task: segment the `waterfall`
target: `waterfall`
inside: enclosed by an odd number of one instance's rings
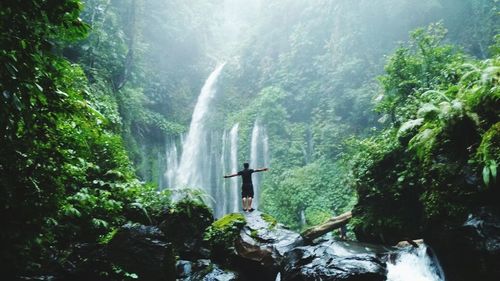
[[[235,177],[226,180],[221,177],[226,173],[234,173],[238,171],[238,157],[239,123],[234,124],[229,132],[225,130],[222,133],[208,129],[208,121],[212,113],[210,109],[216,93],[216,82],[225,64],[221,64],[210,74],[200,92],[193,114],[189,130],[185,138],[181,137],[180,143],[171,140],[167,142],[164,160],[166,169],[163,175],[164,184],[170,188],[200,188],[213,200],[205,200],[207,204],[213,208],[215,217],[220,217],[229,212],[239,212],[241,208],[240,197],[239,178]],[[269,148],[266,130],[255,120],[251,138],[250,163],[252,168],[260,168],[269,164],[268,152]],[[261,176],[257,173],[253,175],[255,196],[254,207],[258,207]]]
[[[421,245],[417,248],[408,251],[400,252],[395,261],[387,263],[387,281],[444,281],[443,272],[437,260],[428,254],[429,249],[426,245]]]
[[[166,168],[162,178],[167,187],[175,189],[188,187],[202,189],[208,196],[211,200],[205,200],[208,205],[213,207],[215,216],[219,216],[227,212],[227,208],[224,199],[227,196],[223,188],[222,175],[225,168],[224,155],[224,148],[220,146],[221,138],[224,143],[224,133],[221,137],[220,133],[208,129],[208,118],[211,114],[211,105],[216,93],[216,83],[224,65],[225,64],[221,64],[210,74],[201,90],[194,109],[189,130],[186,136],[180,135],[180,141],[168,139],[165,152],[165,164]],[[174,198],[179,195],[174,193]]]
[[[226,130],[224,130],[222,137],[222,152],[220,156],[220,161],[222,169],[222,172],[226,171],[228,167],[227,163],[228,147],[227,149],[228,138],[228,134]],[[227,199],[229,191],[228,193],[228,188],[230,188],[226,181],[222,181],[221,187],[222,191],[222,198],[217,198],[215,199],[219,199],[217,203],[222,205],[222,213],[224,214],[228,213],[230,201]]]
[[[199,96],[193,113],[191,122],[187,137],[182,146],[182,154],[176,174],[176,182],[181,187],[187,187],[204,188],[207,186],[206,177],[206,172],[209,167],[209,152],[207,148],[209,144],[207,141],[207,119],[206,117],[209,112],[211,103],[216,94],[216,82],[225,64],[220,64],[210,75],[203,86]],[[210,194],[210,190],[206,190]]]
[[[232,128],[229,134],[230,138],[230,166],[229,170],[232,172],[236,172],[238,169],[238,161],[237,157],[238,151],[238,133],[239,125],[237,122]],[[238,181],[237,177],[230,178],[230,192],[232,200],[231,201],[231,212],[238,212],[240,208],[240,197],[238,193]]]
[[[250,167],[253,169],[267,167],[269,163],[268,154],[268,138],[264,128],[262,128],[257,120],[256,120],[253,127],[251,139],[251,150]],[[260,173],[256,173],[253,175],[254,197],[254,207],[256,208],[259,206],[260,196],[261,179],[262,175]]]
[[[169,139],[166,144],[166,149],[165,164],[167,168],[164,174],[164,181],[167,185],[160,185],[160,189],[167,187],[172,189],[175,185],[175,175],[178,168],[179,157],[178,156],[178,149],[175,140]],[[182,141],[182,135],[181,137],[181,143]]]

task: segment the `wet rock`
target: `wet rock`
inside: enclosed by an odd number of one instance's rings
[[[214,261],[226,265],[239,273],[241,278],[251,278],[249,280],[274,280],[285,253],[289,251],[296,246],[302,244],[302,239],[299,234],[284,228],[282,225],[277,223],[271,216],[255,211],[248,214],[241,214],[237,213],[229,214],[216,221],[208,229],[205,236],[212,249],[212,257]]]
[[[175,259],[171,245],[167,243],[163,234],[158,228],[151,226],[147,226],[136,224],[126,224],[118,231],[109,244],[108,253],[110,261],[117,265],[123,270],[128,273],[135,273],[140,280],[154,281],[159,280],[175,280]]]
[[[483,280],[487,281],[500,280],[500,210],[496,207],[483,207],[469,215],[465,222],[461,226],[451,229],[436,231],[429,234],[427,240],[436,252],[438,256],[448,281]]]
[[[386,266],[384,258],[386,254],[390,249],[362,243],[328,240],[316,245],[298,247],[287,253],[283,263],[283,268],[281,271],[281,281],[329,280],[348,280],[371,281],[381,281],[386,280]]]
[[[211,270],[199,272],[195,274],[190,278],[186,279],[186,281],[197,281],[201,280],[206,281],[234,281],[239,280],[237,274],[233,272],[229,271],[225,271],[217,266],[213,265],[212,266],[208,268]]]
[[[176,262],[176,274],[177,278],[182,280],[183,279],[187,278],[192,275],[193,271],[193,262],[184,260],[180,260]]]
[[[236,254],[241,258],[257,262],[266,267],[275,267],[279,266],[285,254],[293,248],[302,244],[302,238],[298,233],[285,229],[282,225],[277,223],[273,217],[260,212],[255,211],[245,216],[246,224],[241,231],[239,236],[235,243]]]
[[[205,259],[201,259],[193,262],[182,260],[177,262],[177,280],[190,281],[197,281],[201,280],[206,281],[227,281],[240,280],[235,272],[230,271],[222,269],[220,266],[211,263],[210,260]]]
[[[198,202],[184,199],[178,202],[177,202],[175,206],[163,214],[163,220],[158,226],[170,242],[172,242],[176,250],[183,258],[191,260],[208,257],[206,250],[203,247],[203,235],[205,230],[213,221],[213,216],[211,210],[205,205]]]

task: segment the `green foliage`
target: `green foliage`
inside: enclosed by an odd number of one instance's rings
[[[463,60],[462,55],[454,50],[453,46],[449,45],[439,45],[447,32],[442,24],[434,24],[429,26],[427,30],[422,29],[418,29],[411,34],[410,47],[400,47],[390,58],[385,68],[387,74],[380,77],[380,82],[384,91],[383,100],[377,104],[377,110],[389,114],[391,118],[396,124],[400,124],[413,117],[416,110],[419,105],[421,95],[432,99],[434,93],[448,100],[447,93],[440,93],[440,89],[446,89],[452,84],[457,82],[460,77],[456,70],[449,71],[453,66],[462,64]]]
[[[213,221],[213,215],[210,209],[206,205],[201,202],[191,200],[186,198],[178,202],[166,213],[162,217],[163,221],[160,227],[165,234],[169,241],[171,241],[178,252],[189,250],[193,250],[192,248],[200,247],[201,242],[206,228],[210,226]]]
[[[86,35],[88,28],[78,17],[82,8],[80,1],[62,1],[12,1],[2,2],[0,12],[0,62],[0,101],[2,108],[0,115],[0,186],[2,194],[2,217],[4,222],[0,257],[5,263],[6,276],[37,272],[55,259],[64,259],[75,243],[87,242],[91,243],[106,242],[118,226],[133,218],[127,216],[142,202],[141,208],[150,216],[159,212],[160,205],[168,202],[168,194],[153,197],[157,200],[145,202],[152,187],[144,188],[136,179],[120,136],[121,118],[118,114],[116,100],[108,94],[110,87],[101,79],[94,84],[89,84],[83,68],[58,57],[68,40],[74,41]]]
[[[453,51],[453,47],[438,45],[443,35],[441,27],[431,26],[426,32],[419,30],[412,35],[412,46],[418,47],[413,52],[411,48],[401,47],[389,60],[386,68],[387,74],[380,79],[384,89],[384,99],[378,105],[379,110],[391,114],[393,128],[387,129],[378,136],[360,142],[358,151],[354,158],[356,187],[359,201],[355,208],[354,230],[359,239],[393,243],[405,237],[421,237],[424,232],[443,227],[463,220],[468,209],[488,202],[481,194],[481,177],[487,186],[496,173],[498,155],[496,137],[499,112],[498,67],[498,56],[481,61],[476,61]]]
[[[354,196],[351,188],[345,188],[347,180],[345,166],[336,165],[318,161],[303,167],[287,171],[280,175],[271,176],[266,178],[264,191],[262,197],[268,199],[263,202],[263,209],[277,218],[277,220],[295,229],[302,229],[315,224],[320,223],[332,216],[348,211],[352,207]]]
[[[155,224],[159,223],[162,218],[162,213],[172,205],[171,198],[171,190],[165,189],[158,191],[158,187],[151,184],[141,186],[135,192],[134,197],[134,201],[129,206],[138,211],[147,217],[147,221],[145,223],[143,220],[135,219],[135,221],[141,222],[145,224]],[[130,215],[127,215],[128,218],[134,218]]]
[[[498,121],[496,124],[492,125],[490,129],[483,135],[481,143],[477,150],[476,158],[479,159],[479,163],[483,165],[482,174],[485,185],[489,186],[497,183],[497,169],[500,162],[500,124]]]
[[[86,35],[87,26],[79,20],[78,15],[81,8],[79,1],[12,1],[2,2],[0,16],[0,101],[1,107],[0,118],[0,190],[3,195],[1,200],[3,225],[1,259],[7,262],[4,268],[12,272],[24,270],[37,258],[40,248],[44,248],[53,235],[43,233],[57,222],[55,218],[64,199],[66,178],[70,175],[64,168],[64,164],[69,162],[67,154],[71,153],[72,145],[66,143],[60,124],[78,119],[92,120],[92,114],[84,104],[78,91],[65,83],[66,79],[73,80],[73,70],[77,68],[56,57],[53,53],[57,48],[58,40],[74,40]],[[80,111],[77,116],[71,115]]]
[[[213,223],[207,229],[204,235],[204,240],[208,242],[209,245],[212,250],[212,255],[217,259],[228,257],[234,250],[234,243],[240,232],[240,231],[246,223],[245,219],[243,215],[239,213],[232,213],[224,216]]]
[[[425,228],[462,217],[469,206],[480,204],[497,186],[498,146],[499,87],[499,35],[490,50],[491,58],[485,59],[498,25],[497,1],[481,0],[451,1],[320,1],[273,0],[261,2],[260,10],[239,12],[248,25],[238,25],[245,37],[227,38],[227,29],[220,24],[220,4],[212,1],[150,1],[66,0],[62,1],[6,0],[0,4],[0,184],[3,223],[0,256],[8,272],[6,278],[47,268],[49,260],[64,259],[78,242],[106,244],[120,225],[130,220],[153,225],[169,217],[180,225],[187,217],[186,232],[199,234],[211,214],[200,202],[207,199],[201,192],[189,192],[189,203],[172,206],[170,191],[158,191],[154,185],[139,183],[136,174],[144,181],[155,182],[165,138],[185,131],[197,93],[214,60],[231,56],[220,83],[220,97],[211,129],[218,130],[240,122],[240,160],[249,151],[251,126],[257,120],[266,128],[270,141],[272,173],[266,175],[262,189],[262,207],[279,220],[297,229],[322,222],[328,217],[352,209],[356,189],[360,200],[354,220],[355,231],[370,240],[390,241],[402,236],[417,236]],[[223,253],[245,221],[236,215],[211,228],[206,238]],[[382,59],[411,28],[442,17],[444,22],[414,32],[409,45],[398,48],[389,60],[378,87],[373,78],[382,71]],[[450,30],[448,38],[482,60],[471,59],[451,45],[440,45],[446,35],[444,24]],[[108,277],[135,278],[118,267],[104,270]],[[372,102],[389,128],[377,131]],[[176,232],[171,236],[179,245],[183,243]],[[359,141],[353,138],[372,134],[376,135]],[[408,221],[416,221],[414,228],[408,226]],[[380,100],[372,96],[381,91]]]

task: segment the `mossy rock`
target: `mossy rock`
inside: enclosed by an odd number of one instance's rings
[[[177,252],[184,257],[196,256],[202,245],[204,232],[208,226],[210,226],[213,221],[213,216],[211,210],[204,204],[193,200],[183,199],[175,204],[165,215],[164,221],[160,224],[160,228],[170,242],[172,242]]]
[[[268,223],[269,225],[269,229],[274,229],[276,226],[278,222],[277,221],[275,218],[268,214],[262,213],[261,215],[262,219]]]
[[[204,236],[204,240],[207,241],[212,251],[212,256],[217,259],[225,259],[234,252],[234,244],[241,230],[246,224],[245,218],[242,214],[238,213],[233,213],[226,215],[213,223],[206,231]]]

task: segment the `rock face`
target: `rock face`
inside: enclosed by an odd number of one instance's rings
[[[238,276],[236,273],[229,271],[222,270],[218,265],[212,264],[210,260],[205,259],[201,259],[193,262],[182,260],[178,261],[176,266],[177,268],[177,280],[190,281],[206,280],[209,281],[232,281],[239,280]]]
[[[120,229],[110,242],[108,250],[109,259],[115,264],[121,267],[124,271],[136,274],[140,280],[152,281],[167,280],[175,280],[175,259],[171,245],[165,241],[163,233],[157,227],[134,224],[127,224]]]
[[[283,263],[283,268],[281,272],[281,281],[340,280],[381,281],[386,280],[386,265],[383,257],[390,249],[361,243],[328,240],[316,245],[297,247],[288,253]]]
[[[277,223],[275,219],[265,214],[256,211],[244,215],[245,224],[241,226],[233,241],[234,249],[228,260],[229,267],[239,273],[239,280],[264,280],[275,281],[278,272],[282,281],[322,280],[342,280],[379,281],[386,280],[386,259],[387,253],[395,249],[390,249],[362,243],[327,240],[315,245],[305,246],[303,239],[298,233],[289,230]]]
[[[286,252],[297,246],[302,244],[302,239],[299,234],[284,228],[283,226],[279,224],[271,217],[260,212],[255,211],[245,216],[246,223],[235,242],[235,250],[237,255],[242,258],[256,262],[265,267],[273,268],[279,266]]]
[[[428,239],[438,256],[448,281],[484,280],[487,281],[500,280],[500,211],[498,207],[494,208],[488,208],[484,207],[475,212],[471,213],[463,225],[457,228],[432,234]]]

